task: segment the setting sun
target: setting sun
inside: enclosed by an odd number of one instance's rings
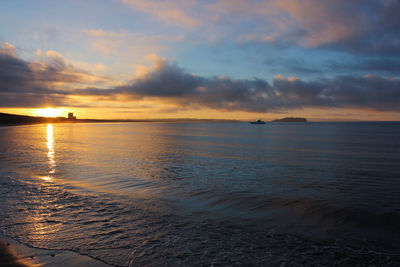
[[[60,116],[63,111],[64,110],[51,108],[47,108],[45,109],[39,109],[35,112],[38,116],[49,117],[55,117]]]

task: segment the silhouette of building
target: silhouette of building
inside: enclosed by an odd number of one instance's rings
[[[77,117],[72,115],[74,114],[71,112],[69,113],[68,114],[68,119],[71,120],[75,120],[76,118]]]

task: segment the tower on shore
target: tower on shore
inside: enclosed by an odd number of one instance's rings
[[[68,119],[71,120],[75,120],[76,118],[77,117],[72,115],[74,114],[71,112],[69,113],[68,114]]]

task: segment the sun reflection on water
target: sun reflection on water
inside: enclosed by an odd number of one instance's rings
[[[47,127],[47,136],[46,134],[47,146],[48,150],[47,155],[49,167],[49,175],[43,177],[41,178],[48,181],[52,179],[52,176],[55,172],[56,163],[55,160],[54,141],[53,130],[53,126],[52,124],[48,124]]]
[[[39,177],[43,181],[40,186],[42,195],[37,199],[35,198],[31,200],[31,204],[34,208],[29,213],[29,217],[25,221],[29,222],[27,230],[29,237],[36,246],[43,246],[55,238],[62,228],[62,223],[52,218],[57,215],[58,210],[62,208],[63,205],[54,203],[57,198],[57,192],[58,192],[53,183],[53,179],[55,174],[56,165],[55,156],[54,141],[53,124],[47,124],[45,133],[47,150],[47,158],[48,170],[45,175]]]

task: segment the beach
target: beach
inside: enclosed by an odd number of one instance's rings
[[[33,266],[45,266],[49,267],[64,266],[66,267],[71,266],[104,267],[108,267],[112,266],[101,261],[70,251],[56,250],[42,249],[29,247],[15,240],[0,234],[0,266],[16,267]]]

